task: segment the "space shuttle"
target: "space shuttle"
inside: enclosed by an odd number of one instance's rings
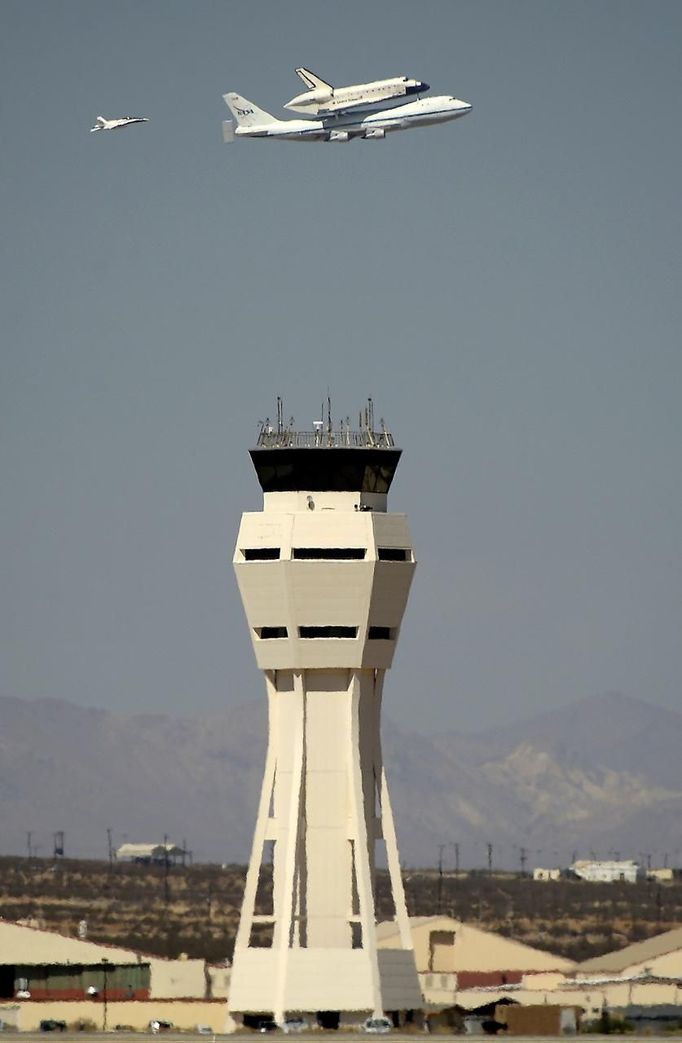
[[[340,87],[335,87],[304,67],[294,70],[308,89],[285,104],[284,108],[305,113],[311,116],[328,116],[350,111],[369,111],[384,107],[386,103],[396,100],[405,100],[410,95],[419,95],[429,90],[429,84],[403,76]]]

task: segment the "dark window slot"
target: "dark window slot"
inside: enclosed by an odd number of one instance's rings
[[[299,629],[299,635],[301,639],[328,638],[340,638],[351,639],[357,637],[358,628],[347,626],[301,626]]]
[[[260,628],[256,628],[256,634],[262,639],[280,639],[288,637],[288,632],[286,627],[280,626],[265,626]]]
[[[343,548],[334,547],[328,548],[307,548],[294,548],[292,553],[293,559],[306,560],[360,560],[365,558],[366,553],[366,549],[357,547]]]
[[[243,550],[244,559],[248,561],[263,560],[278,560],[280,557],[280,548],[266,547],[260,548],[248,548]]]
[[[394,637],[391,628],[383,626],[369,626],[368,636],[369,640],[390,640]]]
[[[404,561],[409,560],[409,551],[402,548],[378,548],[378,560],[383,561]]]

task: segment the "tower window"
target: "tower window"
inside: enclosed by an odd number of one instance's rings
[[[299,627],[299,636],[303,639],[326,639],[333,638],[352,639],[357,637],[358,628],[349,626],[303,626]]]
[[[287,628],[283,626],[266,626],[258,628],[254,628],[257,636],[263,640],[288,638],[288,633]]]
[[[242,551],[244,557],[246,561],[266,560],[278,560],[280,557],[280,548],[276,547],[261,547],[257,548],[247,548]]]
[[[352,547],[348,548],[339,547],[319,548],[294,548],[292,553],[293,559],[306,560],[360,560],[365,558],[366,552],[365,548]]]
[[[368,632],[368,640],[391,640],[394,636],[394,632],[390,627],[380,626],[370,626]]]
[[[378,560],[383,561],[406,561],[410,560],[410,551],[406,549],[402,548],[384,547],[386,548],[378,548]]]

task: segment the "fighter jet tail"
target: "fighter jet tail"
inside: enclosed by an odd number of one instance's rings
[[[300,67],[295,69],[296,73],[309,89],[313,89],[320,88],[328,91],[332,94],[334,89],[331,84],[325,81],[305,67]]]
[[[251,127],[281,122],[272,115],[236,93],[231,92],[222,96],[239,126]]]

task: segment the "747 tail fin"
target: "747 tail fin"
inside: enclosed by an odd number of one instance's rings
[[[272,115],[254,104],[235,92],[230,92],[222,96],[239,126],[251,127],[281,122]]]

